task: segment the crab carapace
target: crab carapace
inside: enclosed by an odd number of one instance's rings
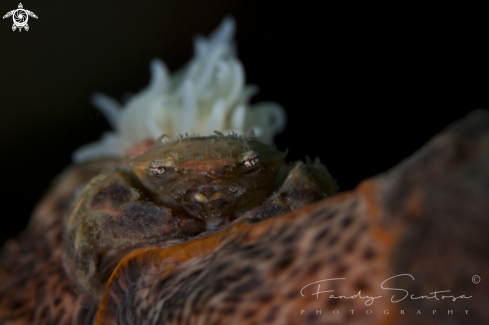
[[[76,281],[81,289],[100,299],[105,279],[101,276],[98,258],[99,251],[106,249],[127,250],[158,244],[171,239],[188,238],[208,230],[214,230],[237,218],[256,218],[260,220],[291,211],[336,192],[336,184],[325,167],[319,161],[293,164],[288,166],[282,164],[286,154],[251,137],[244,137],[233,134],[225,136],[219,133],[215,136],[182,138],[168,143],[160,142],[151,149],[132,159],[127,159],[126,166],[101,173],[90,181],[76,196],[70,213],[65,220],[65,242],[63,250],[63,264],[70,277]]]

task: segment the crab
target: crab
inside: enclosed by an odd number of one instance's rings
[[[214,231],[237,219],[253,219],[258,221],[286,213],[335,193],[337,189],[335,182],[324,165],[306,158],[306,163],[299,162],[289,165],[282,164],[286,154],[257,140],[254,136],[224,135],[216,131],[216,135],[201,137],[182,137],[172,142],[163,143],[164,136],[155,146],[132,159],[128,158],[125,165],[110,171],[104,171],[85,185],[76,196],[70,212],[64,220],[65,228],[62,259],[65,270],[83,291],[99,299],[103,296],[104,280],[98,258],[100,252],[112,249],[121,252],[119,261],[127,251],[160,244],[173,239],[185,240],[207,231]]]

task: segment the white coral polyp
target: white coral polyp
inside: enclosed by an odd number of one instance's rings
[[[217,30],[212,33],[208,40],[202,37],[197,37],[194,42],[195,55],[183,69],[170,76],[164,63],[160,60],[156,59],[151,62],[151,80],[149,86],[134,96],[123,106],[108,96],[98,93],[93,96],[92,102],[105,116],[113,130],[104,133],[99,141],[77,148],[72,157],[75,163],[106,157],[122,157],[128,149],[138,142],[148,139],[156,139],[166,133],[171,139],[183,134],[211,135],[216,130],[224,133],[233,132],[245,135],[252,127],[257,138],[266,143],[272,144],[275,135],[284,129],[286,121],[285,111],[279,104],[272,102],[262,102],[250,106],[249,99],[258,91],[256,86],[244,84],[245,78],[243,66],[234,53],[233,42],[235,23],[232,18],[226,18]]]

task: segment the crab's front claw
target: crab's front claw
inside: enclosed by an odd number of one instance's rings
[[[178,237],[195,235],[205,230],[205,222],[195,218],[173,216],[171,210],[167,208],[155,205],[154,203],[136,201],[124,205],[116,217],[109,215],[104,215],[96,218],[95,220],[100,231],[99,247],[109,247],[121,249],[141,247],[151,245],[166,240]]]
[[[245,213],[238,220],[247,219],[255,221],[259,221],[287,213],[305,206],[328,196],[334,195],[338,189],[336,182],[328,171],[325,165],[321,164],[318,159],[312,161],[306,157],[306,163],[298,162],[291,166],[284,166],[285,169],[291,168],[281,186],[271,197],[266,200],[264,204]]]
[[[124,171],[104,172],[92,180],[81,192],[76,199],[76,203],[65,223],[65,241],[63,251],[63,264],[70,277],[78,283],[82,289],[99,298],[104,290],[102,285],[106,280],[100,272],[100,259],[104,252],[111,249],[132,249],[152,245],[169,239],[178,238],[194,235],[205,230],[205,223],[201,220],[194,218],[178,216],[174,216],[171,209],[151,203],[138,188],[136,179],[128,172]]]
[[[306,157],[306,163],[301,162],[297,162],[288,174],[280,189],[267,200],[265,204],[276,204],[284,206],[288,208],[292,211],[336,193],[338,189],[336,183],[324,165],[320,163],[318,159],[312,162]]]

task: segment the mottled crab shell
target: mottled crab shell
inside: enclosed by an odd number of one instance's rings
[[[168,143],[161,143],[154,148],[129,161],[128,164],[137,176],[142,185],[147,191],[154,202],[173,208],[179,208],[174,201],[170,191],[179,186],[185,191],[187,185],[181,179],[195,177],[204,178],[206,173],[228,184],[236,183],[236,187],[241,188],[243,192],[235,207],[236,211],[248,210],[261,204],[272,192],[280,166],[285,158],[286,154],[253,138],[236,135],[221,136],[197,137],[184,138]],[[149,170],[150,164],[156,161],[168,171],[155,177]],[[251,164],[252,160],[256,164]],[[160,178],[165,179],[160,182]],[[200,182],[205,183],[205,179]]]
[[[133,159],[128,159],[126,166],[103,172],[89,181],[76,195],[71,210],[64,221],[65,230],[63,256],[63,266],[69,275],[83,291],[99,299],[103,293],[101,289],[105,279],[101,271],[100,261],[108,249],[123,250],[158,244],[174,239],[185,239],[207,230],[213,230],[260,206],[271,197],[281,165],[286,154],[273,147],[262,143],[252,136],[245,137],[234,134],[225,136],[217,131],[217,135],[206,137],[189,137],[166,143],[159,141],[157,145]],[[319,188],[313,196],[315,201],[322,196]],[[287,212],[289,207],[282,206]]]

